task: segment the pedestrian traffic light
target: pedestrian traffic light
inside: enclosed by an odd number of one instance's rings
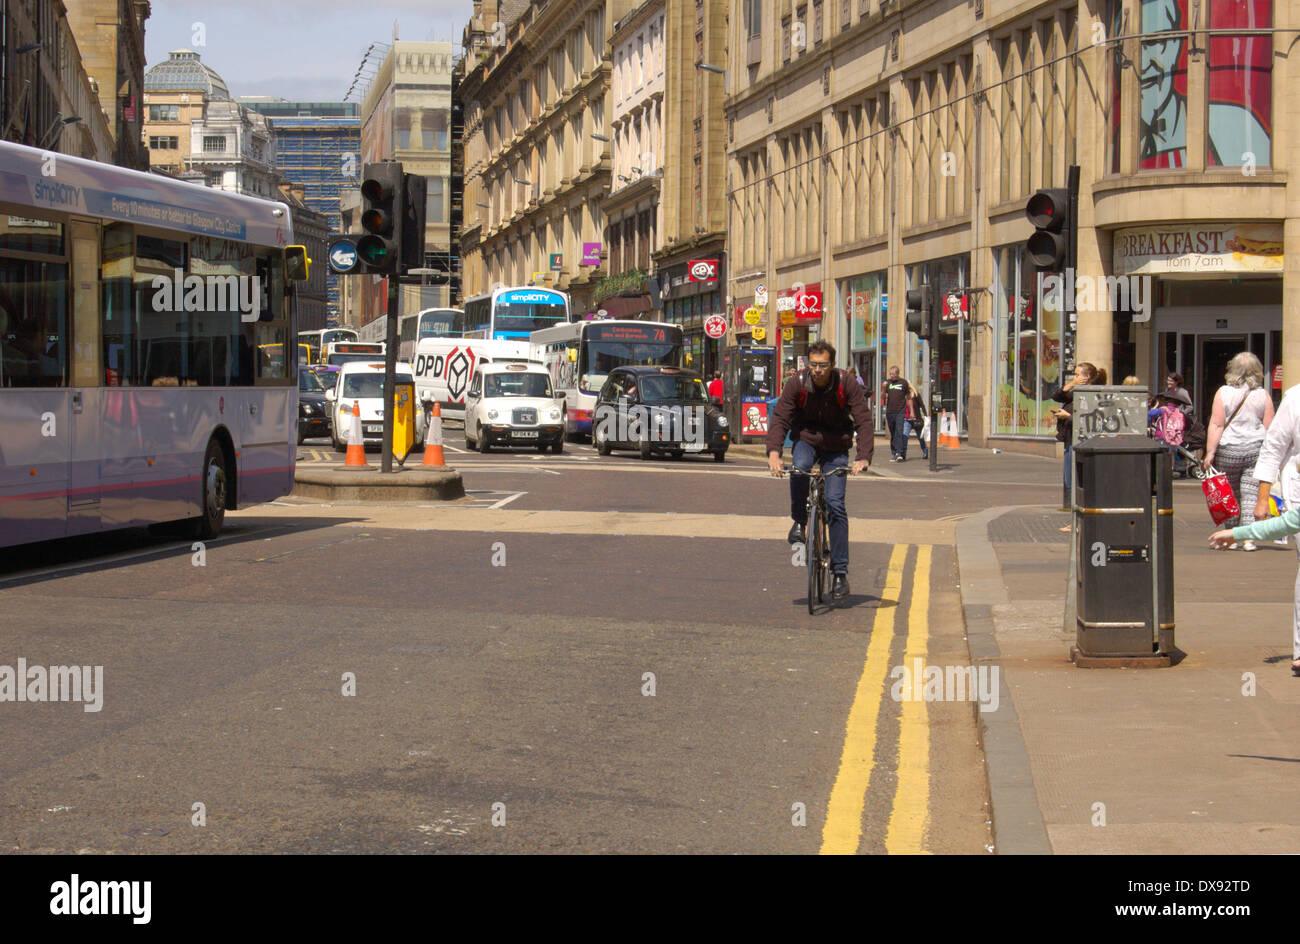
[[[407,173],[402,175],[404,198],[400,235],[401,257],[400,266],[404,270],[424,267],[427,179],[424,175]]]
[[[403,203],[403,183],[400,163],[390,161],[365,165],[361,187],[363,202],[361,224],[364,234],[357,242],[357,252],[363,264],[372,272],[397,273],[401,250]]]
[[[930,285],[924,285],[919,288],[906,291],[906,329],[916,334],[922,339],[929,339],[935,336],[935,324],[936,316],[934,291]]]
[[[1028,260],[1040,270],[1059,271],[1069,264],[1069,241],[1072,235],[1073,222],[1070,207],[1069,189],[1064,188],[1039,189],[1029,200],[1026,206],[1026,216],[1036,229],[1029,238],[1025,247]]]

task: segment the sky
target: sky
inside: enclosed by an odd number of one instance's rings
[[[145,23],[147,69],[166,60],[170,51],[190,47],[225,80],[233,95],[269,95],[297,101],[340,101],[347,91],[368,46],[373,42],[391,43],[395,27],[400,40],[446,40],[458,44],[474,7],[470,0],[208,0],[153,0],[151,15]],[[359,94],[349,100],[360,102]]]

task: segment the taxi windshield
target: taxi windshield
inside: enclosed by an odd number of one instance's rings
[[[702,381],[697,378],[678,375],[650,374],[642,377],[640,381],[642,401],[647,402],[681,400],[692,402],[707,402],[706,392]]]
[[[514,397],[553,398],[549,376],[543,373],[510,373],[492,374],[485,377],[484,392],[485,398]]]

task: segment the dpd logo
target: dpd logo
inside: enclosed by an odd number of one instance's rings
[[[462,399],[471,377],[474,359],[473,352],[468,349],[463,350],[453,349],[447,356],[445,379],[447,383],[449,392],[454,400],[458,401]]]

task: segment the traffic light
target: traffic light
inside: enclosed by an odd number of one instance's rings
[[[1030,262],[1040,270],[1061,271],[1069,264],[1069,254],[1073,223],[1070,208],[1069,190],[1065,188],[1039,189],[1029,200],[1026,206],[1026,216],[1036,229],[1026,243],[1026,253]]]
[[[417,174],[405,173],[403,177],[404,202],[401,223],[400,244],[401,248],[400,265],[403,270],[420,268],[424,267],[425,229],[427,202],[427,180],[423,175]]]
[[[917,289],[907,290],[906,295],[906,329],[916,334],[922,339],[932,339],[936,333],[935,326],[936,314],[934,290],[928,285],[924,285]]]
[[[370,272],[396,273],[402,253],[401,247],[404,194],[401,165],[395,162],[365,164],[361,190],[363,201],[361,224],[364,234],[357,242],[357,254]]]

